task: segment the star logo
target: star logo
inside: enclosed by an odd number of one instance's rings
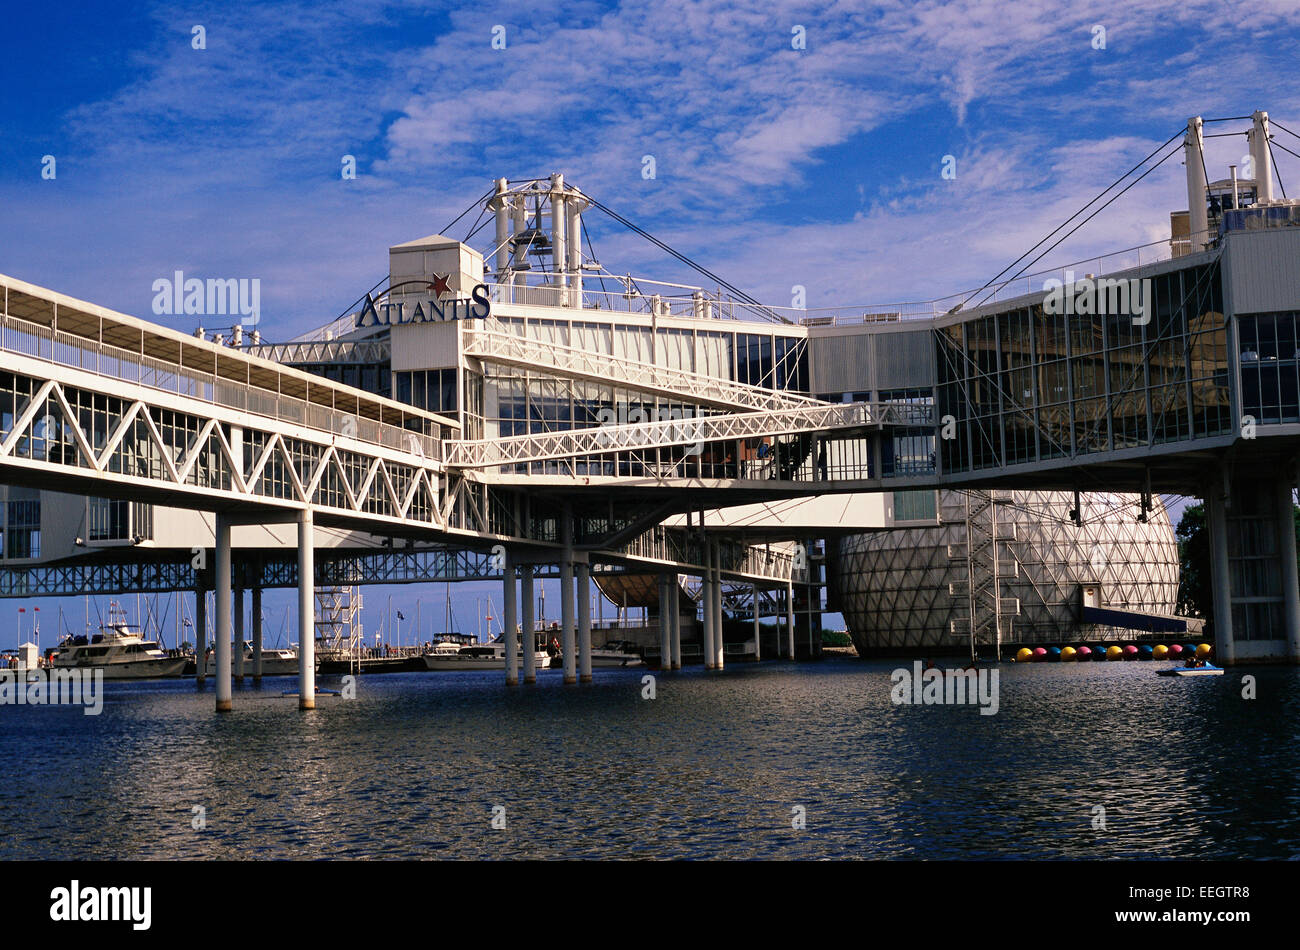
[[[449,275],[440,275],[435,273],[433,276],[433,282],[429,285],[429,289],[433,290],[436,297],[440,298],[444,295],[452,292],[449,286]]]

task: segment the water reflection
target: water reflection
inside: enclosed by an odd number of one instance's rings
[[[504,689],[494,674],[406,674],[361,679],[355,702],[323,695],[314,714],[298,714],[291,677],[236,691],[234,715],[214,716],[211,691],[197,692],[191,683],[107,684],[104,715],[86,718],[79,709],[0,707],[0,747],[7,795],[0,801],[0,856],[45,858],[602,857],[925,858],[1292,857],[1300,852],[1296,736],[1300,710],[1300,670],[1257,668],[1258,699],[1241,699],[1240,670],[1216,679],[1156,678],[1151,663],[1002,666],[1000,712],[986,718],[973,707],[895,706],[889,700],[891,664],[833,660],[814,665],[738,666],[717,677],[697,671],[660,678],[657,700],[640,699],[640,672],[605,671],[592,687],[567,688],[545,675],[536,688]],[[506,829],[490,828],[493,805],[506,808]],[[795,805],[806,810],[806,830],[790,827]],[[192,829],[195,805],[205,808],[206,830]],[[1093,829],[1097,805],[1105,809],[1105,829]]]

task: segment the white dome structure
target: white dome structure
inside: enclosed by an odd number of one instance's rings
[[[1178,546],[1169,517],[1158,496],[1143,523],[1139,496],[1107,493],[1080,494],[1080,524],[1072,521],[1073,493],[1013,491],[982,492],[938,491],[926,518],[895,522],[889,529],[844,537],[838,545],[838,558],[828,573],[855,647],[861,655],[911,648],[969,649],[972,622],[980,644],[993,644],[999,635],[1002,646],[1132,639],[1139,631],[1081,623],[1082,605],[1169,616],[1175,613],[1180,575]]]

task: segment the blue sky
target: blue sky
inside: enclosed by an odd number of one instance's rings
[[[181,269],[189,276],[260,278],[264,337],[285,339],[336,316],[386,272],[386,246],[439,230],[500,177],[543,176],[555,171],[761,300],[786,305],[793,285],[806,286],[808,307],[929,299],[978,286],[1185,123],[1188,115],[1238,116],[1260,108],[1300,132],[1300,5],[1291,0],[1150,2],[766,3],[747,7],[713,2],[526,4],[351,3],[306,2],[10,5],[0,43],[0,272],[131,313],[150,317],[151,282]],[[1174,159],[1125,196],[1045,261],[1060,264],[1168,237],[1168,213],[1187,204],[1181,165]],[[599,258],[611,269],[685,281],[691,275],[592,213],[587,218]],[[1210,140],[1206,163],[1217,178],[1246,151],[1241,137]],[[1300,161],[1278,152],[1282,181],[1300,195]],[[342,180],[342,156],[355,155],[360,176]],[[939,175],[944,155],[956,157],[956,180]],[[58,161],[55,180],[40,178],[45,154]],[[193,26],[204,26],[207,49],[191,48]],[[656,179],[640,175],[646,154],[656,156]],[[806,30],[806,50],[790,45],[795,26]],[[497,25],[505,27],[506,49],[491,48]],[[1105,27],[1105,49],[1093,49],[1095,26]],[[160,318],[188,331],[194,318]]]

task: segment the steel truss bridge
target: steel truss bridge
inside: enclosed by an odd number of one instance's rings
[[[456,421],[322,379],[214,342],[191,337],[0,275],[0,472],[8,484],[216,513],[216,546],[201,569],[184,557],[102,559],[6,568],[0,572],[0,595],[215,589],[218,631],[229,630],[231,589],[298,586],[304,671],[299,687],[302,706],[314,706],[314,680],[307,667],[313,644],[313,586],[411,580],[505,578],[508,591],[521,568],[531,584],[536,565],[559,566],[571,609],[573,572],[589,578],[592,562],[608,569],[708,576],[711,590],[732,583],[788,588],[805,579],[790,557],[695,531],[660,527],[663,517],[695,506],[686,492],[674,506],[553,504],[511,485],[492,484],[491,466],[548,459],[571,453],[682,445],[681,427],[627,425],[495,443],[496,449],[455,438]],[[667,375],[627,364],[633,387],[734,411],[698,419],[688,441],[821,432],[871,423],[864,406],[833,406],[680,373]],[[316,552],[315,524],[428,544],[454,545],[461,550],[326,551]],[[238,551],[230,546],[233,525],[297,522],[299,551]],[[230,708],[229,637],[217,632],[218,709]],[[554,353],[555,371],[584,379],[594,371],[575,350]],[[510,335],[488,334],[477,345],[500,347],[502,362],[532,357]],[[586,678],[591,645],[587,638],[566,650],[566,668],[581,651]],[[775,482],[763,485],[765,495],[808,490]],[[572,635],[574,610],[568,609],[564,630]],[[589,636],[589,617],[577,624]]]

